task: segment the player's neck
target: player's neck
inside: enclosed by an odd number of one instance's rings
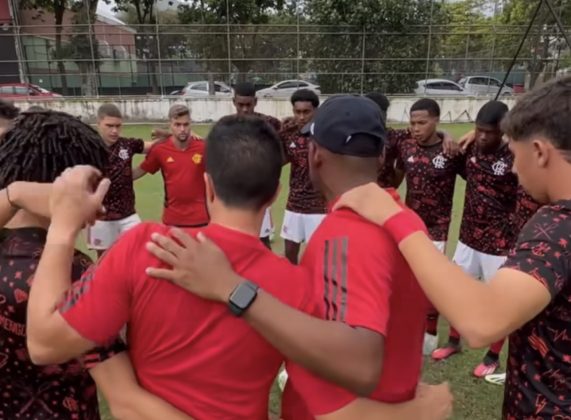
[[[258,214],[254,214],[251,210],[245,210],[230,208],[221,206],[217,206],[214,208],[209,208],[210,212],[210,222],[224,227],[233,230],[257,237],[259,235],[264,215],[264,211],[258,212]]]
[[[434,132],[432,136],[427,140],[423,142],[418,142],[420,146],[424,146],[426,147],[435,145],[443,141],[442,140],[440,137],[439,137],[437,132]]]
[[[549,186],[548,195],[550,203],[554,203],[563,200],[571,200],[571,183],[565,181],[571,178],[571,164],[565,162],[561,162],[558,168],[549,174],[549,179],[554,180],[548,184]]]
[[[360,174],[354,174],[350,176],[343,176],[339,174],[336,179],[336,182],[324,187],[324,191],[322,192],[327,202],[329,203],[338,198],[345,193],[352,189],[362,185],[378,181],[375,173],[368,174],[364,173]]]
[[[43,218],[38,217],[30,213],[23,210],[19,210],[15,215],[5,226],[6,228],[11,229],[37,227],[45,229],[49,228],[49,221]]]
[[[182,142],[177,139],[173,137],[173,143],[176,148],[180,150],[185,150],[189,147],[191,139],[190,135],[187,140],[184,142]]]

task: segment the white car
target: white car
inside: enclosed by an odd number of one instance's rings
[[[278,97],[289,98],[296,91],[300,89],[308,89],[314,91],[317,95],[321,95],[320,87],[316,85],[306,81],[298,80],[287,80],[278,83],[270,87],[256,91],[256,96],[259,98],[269,98]]]
[[[465,91],[460,85],[452,81],[445,79],[428,79],[416,82],[415,94],[422,96],[433,96],[437,95],[456,96],[466,96],[471,93]]]
[[[486,76],[469,76],[461,79],[458,83],[465,91],[473,95],[496,95],[500,89],[501,85],[500,81],[494,78]],[[513,95],[513,89],[508,86],[503,86],[501,93],[502,96],[509,95]]]
[[[209,96],[208,81],[198,81],[196,82],[189,82],[186,87],[181,90],[180,95],[184,96],[199,97]],[[215,81],[214,84],[215,96],[228,97],[232,97],[232,88],[224,83],[223,82]]]

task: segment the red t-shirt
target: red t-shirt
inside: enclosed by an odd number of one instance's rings
[[[229,418],[236,419],[267,419],[269,393],[284,357],[247,324],[245,320],[233,316],[225,304],[206,301],[168,282],[150,278],[144,273],[148,266],[163,266],[144,247],[153,232],[167,233],[168,227],[154,223],[144,223],[130,230],[113,246],[75,290],[70,290],[60,310],[67,322],[84,337],[96,343],[104,343],[117,334],[124,324],[128,323],[128,338],[130,357],[141,385],[147,390],[197,419]],[[201,230],[223,249],[236,271],[290,306],[309,312],[315,309],[315,294],[307,271],[272,253],[255,237],[213,224]],[[189,234],[199,232],[188,229]]]
[[[370,395],[371,399],[392,403],[397,403],[413,399],[420,378],[422,365],[422,346],[429,303],[411,270],[395,243],[384,229],[368,222],[351,210],[341,209],[329,214],[317,229],[308,245],[301,264],[311,270],[313,282],[323,299],[322,312],[324,318],[371,330],[384,336],[383,368],[376,390]],[[288,363],[289,382],[284,395],[282,417],[287,420],[313,419],[309,412],[316,416],[337,411],[358,397],[354,394],[317,378],[298,366]],[[297,397],[298,392],[304,402]]]
[[[160,170],[163,176],[165,193],[164,210],[162,221],[168,225],[187,227],[204,225],[208,222],[209,218],[206,206],[204,177],[205,167],[204,163],[205,143],[201,138],[192,136],[186,149],[182,150],[175,146],[172,137],[163,143],[157,144],[150,150],[141,166],[143,170],[153,174]]]

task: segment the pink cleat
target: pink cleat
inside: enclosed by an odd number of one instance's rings
[[[444,347],[439,348],[433,351],[431,356],[434,361],[441,361],[446,359],[460,352],[461,350],[460,346],[458,345],[449,344]]]
[[[488,375],[494,374],[500,366],[498,361],[483,361],[477,366],[476,367],[473,372],[473,375],[478,378],[483,378],[487,376]]]

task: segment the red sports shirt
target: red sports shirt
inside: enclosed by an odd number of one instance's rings
[[[148,266],[163,266],[144,247],[153,232],[167,233],[168,228],[163,225],[144,223],[130,230],[114,245],[91,272],[83,278],[78,287],[70,291],[60,308],[62,315],[70,325],[84,337],[97,343],[103,343],[114,337],[124,324],[128,323],[128,339],[130,356],[141,386],[197,419],[267,419],[269,391],[283,361],[283,356],[251,328],[243,319],[233,316],[225,304],[206,301],[168,282],[150,278],[144,273]],[[287,304],[300,310],[311,311],[315,309],[315,291],[311,289],[309,274],[304,268],[295,266],[265,248],[258,238],[215,225],[210,225],[201,230],[223,249],[237,272]],[[187,230],[193,234],[199,230]]]
[[[162,220],[164,224],[183,227],[198,226],[208,223],[209,217],[206,207],[204,177],[205,167],[204,163],[205,143],[201,138],[192,136],[186,149],[182,150],[176,147],[171,136],[166,142],[155,145],[148,153],[140,167],[145,171],[153,174],[160,170],[163,176],[165,193],[164,210]]]
[[[377,388],[369,397],[375,400],[393,403],[403,402],[414,398],[422,367],[422,348],[426,318],[429,304],[416,279],[394,241],[382,228],[370,223],[352,211],[342,209],[329,214],[311,238],[301,264],[311,270],[313,283],[323,297],[322,313],[325,319],[346,323],[351,326],[369,329],[385,336],[382,372]],[[318,379],[298,366],[290,364],[287,369],[291,380],[284,396],[282,417],[287,420],[310,419],[315,415],[327,414],[338,410],[358,397],[354,394]],[[300,393],[305,403],[295,396]]]

